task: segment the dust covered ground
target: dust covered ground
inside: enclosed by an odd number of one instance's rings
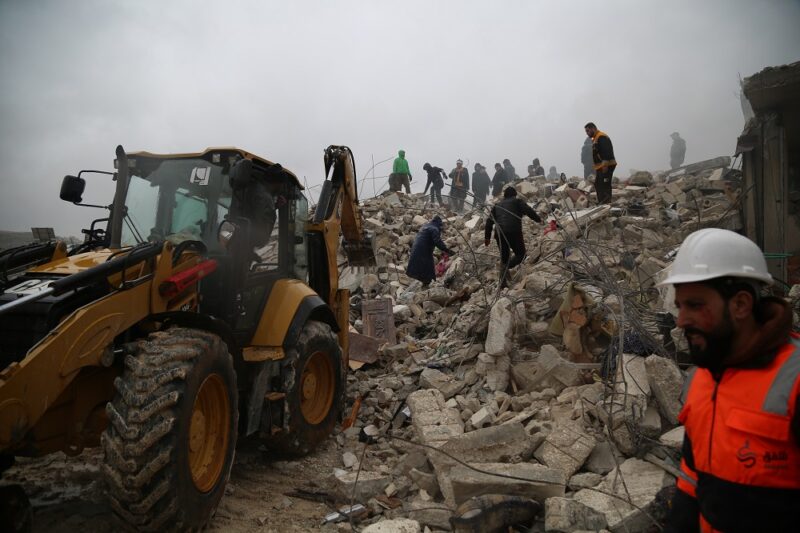
[[[239,446],[230,480],[215,516],[205,531],[246,532],[271,532],[319,531],[325,515],[333,510],[333,505],[285,495],[298,491],[324,495],[331,493],[331,470],[341,462],[336,441],[331,437],[313,453],[299,460],[276,460],[259,450],[257,445],[247,441]],[[23,486],[32,504],[34,515],[33,532],[73,532],[78,531],[102,533],[117,531],[121,529],[105,499],[100,465],[102,461],[102,449],[90,449],[75,457],[69,457],[61,453],[35,459],[19,458],[15,466],[3,475],[4,484],[18,483]],[[330,525],[331,530],[337,530],[336,526]]]

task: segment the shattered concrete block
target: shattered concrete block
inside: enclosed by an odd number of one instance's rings
[[[399,305],[395,305],[392,310],[395,321],[402,322],[406,321],[410,319],[412,315],[412,311],[408,305],[401,304]]]
[[[685,435],[685,429],[683,426],[679,426],[665,433],[659,437],[659,442],[664,445],[675,450],[681,450],[682,448]]]
[[[680,399],[683,383],[683,378],[679,368],[674,362],[666,358],[655,355],[651,355],[644,360],[650,388],[657,402],[661,412],[670,424],[678,424],[678,415],[682,407]]]
[[[479,410],[470,418],[470,422],[474,428],[478,429],[483,427],[483,426],[491,423],[495,416],[491,409],[487,405]]]
[[[647,398],[650,394],[650,388],[647,371],[645,365],[645,358],[635,355],[627,354],[623,354],[622,365],[619,365],[617,372],[617,382],[616,386],[617,392]]]
[[[407,403],[411,412],[413,426],[418,437],[423,443],[431,446],[438,447],[451,438],[464,432],[463,425],[458,410],[446,407],[444,397],[441,392],[435,389],[425,389],[412,392],[407,399]]]
[[[410,470],[408,474],[411,479],[416,483],[418,487],[425,490],[429,494],[434,497],[439,493],[439,484],[436,475],[432,473],[424,472],[415,468]]]
[[[365,502],[374,496],[382,493],[384,489],[388,486],[391,480],[387,475],[378,472],[362,471],[358,472],[345,472],[335,476],[337,492],[343,500],[348,501],[352,496],[355,501],[361,501]]]
[[[499,463],[474,463],[470,466],[489,473],[481,473],[461,465],[457,465],[450,470],[449,477],[453,492],[454,500],[457,505],[474,496],[485,494],[499,494],[523,496],[542,502],[551,497],[564,495],[566,479],[562,472],[540,465],[528,463],[511,464]]]
[[[584,468],[590,472],[602,475],[604,475],[613,470],[617,464],[614,458],[614,453],[611,444],[607,441],[603,441],[596,444],[592,452],[584,464]]]
[[[535,451],[534,456],[537,460],[546,466],[560,470],[568,478],[579,470],[591,453],[597,443],[595,438],[582,432],[577,425],[562,424],[556,425],[539,448]]]
[[[445,399],[449,399],[463,389],[465,385],[464,381],[460,381],[451,376],[432,368],[425,368],[420,375],[420,384],[421,388],[432,389],[437,389],[442,393]]]
[[[409,515],[411,519],[416,520],[422,525],[440,529],[451,530],[450,519],[453,513],[449,506],[445,504],[422,500],[413,500],[409,506]]]
[[[485,346],[486,352],[492,355],[498,355],[507,353],[511,345],[511,334],[513,330],[513,304],[508,298],[504,297],[498,300],[492,307],[489,322]]]
[[[530,458],[533,451],[532,442],[521,423],[517,422],[479,429],[456,436],[451,439],[439,448],[464,461],[516,463]],[[442,455],[441,459],[437,459],[437,463],[442,464],[448,462],[448,458]]]
[[[552,497],[545,501],[545,531],[572,533],[579,530],[597,531],[606,527],[607,523],[605,515],[573,499],[561,497]]]
[[[389,519],[385,520],[382,520],[373,524],[369,525],[362,530],[362,533],[421,533],[421,527],[419,521],[408,519]]]
[[[661,420],[657,406],[651,403],[646,409],[643,417],[639,420],[638,425],[639,429],[642,433],[645,436],[653,439],[658,438],[662,431]]]
[[[593,487],[600,483],[604,476],[593,472],[585,472],[573,475],[568,482],[568,487],[572,490],[578,490],[582,488]]]
[[[608,529],[614,532],[623,531],[645,531],[652,523],[646,514],[655,501],[657,494],[663,487],[672,482],[672,477],[659,467],[642,460],[631,458],[621,464],[619,472],[611,471],[596,488],[602,491],[615,494],[618,498],[590,489],[582,489],[573,496],[575,500],[604,514],[608,523]],[[626,503],[628,495],[636,508]]]

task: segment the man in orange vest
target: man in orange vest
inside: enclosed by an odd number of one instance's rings
[[[603,204],[610,203],[612,198],[611,185],[614,170],[617,165],[614,154],[613,145],[607,134],[599,130],[593,122],[590,122],[585,125],[585,131],[588,137],[592,139],[592,152],[593,164],[595,171],[595,187],[598,204]]]
[[[674,284],[679,327],[683,328],[695,366],[690,372],[684,385],[684,406],[678,418],[685,427],[681,472],[665,532],[800,532],[800,338],[791,332],[792,312],[786,302],[778,298],[759,296],[763,287],[772,283],[762,252],[752,241],[731,231],[713,228],[693,232],[681,245],[668,277],[661,284]]]

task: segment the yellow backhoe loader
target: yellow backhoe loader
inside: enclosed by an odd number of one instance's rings
[[[0,252],[0,471],[11,465],[15,456],[39,456],[58,451],[76,455],[86,447],[102,445],[110,506],[129,528],[148,531],[200,529],[212,516],[229,478],[238,437],[261,438],[268,448],[290,454],[305,454],[331,434],[343,406],[347,369],[349,292],[339,288],[337,254],[341,242],[352,266],[375,261],[359,210],[353,155],[347,146],[329,146],[324,155],[326,178],[312,219],[297,176],[280,165],[236,148],[208,149],[200,153],[168,155],[116,152],[115,172],[83,171],[62,181],[61,198],[82,207],[87,175],[116,181],[115,195],[106,217],[92,221],[83,244],[69,251],[62,242],[28,246]]]

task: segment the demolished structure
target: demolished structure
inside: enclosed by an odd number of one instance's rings
[[[684,336],[675,328],[672,289],[655,287],[683,239],[694,230],[713,226],[742,232],[740,171],[729,168],[731,158],[721,157],[661,173],[634,172],[625,184],[615,179],[612,205],[596,206],[591,183],[577,179],[558,187],[539,178],[518,180],[512,185],[547,221],[542,225],[522,221],[529,256],[512,275],[508,289],[500,291],[495,247],[483,247],[483,229],[489,208],[477,208],[463,215],[445,215],[425,206],[425,197],[390,193],[367,201],[363,207],[378,261],[378,272],[345,271],[340,282],[351,289],[352,354],[348,390],[358,412],[354,425],[336,438],[344,448],[343,468],[334,472],[343,502],[364,504],[374,517],[416,520],[414,527],[462,531],[488,531],[506,513],[529,525],[538,514],[537,531],[574,531],[578,530],[647,531],[662,522],[678,470],[683,432],[677,421],[687,361]],[[403,274],[414,234],[435,213],[445,218],[443,237],[448,247],[459,250],[438,282],[426,289]],[[798,289],[792,291],[797,325]]]

